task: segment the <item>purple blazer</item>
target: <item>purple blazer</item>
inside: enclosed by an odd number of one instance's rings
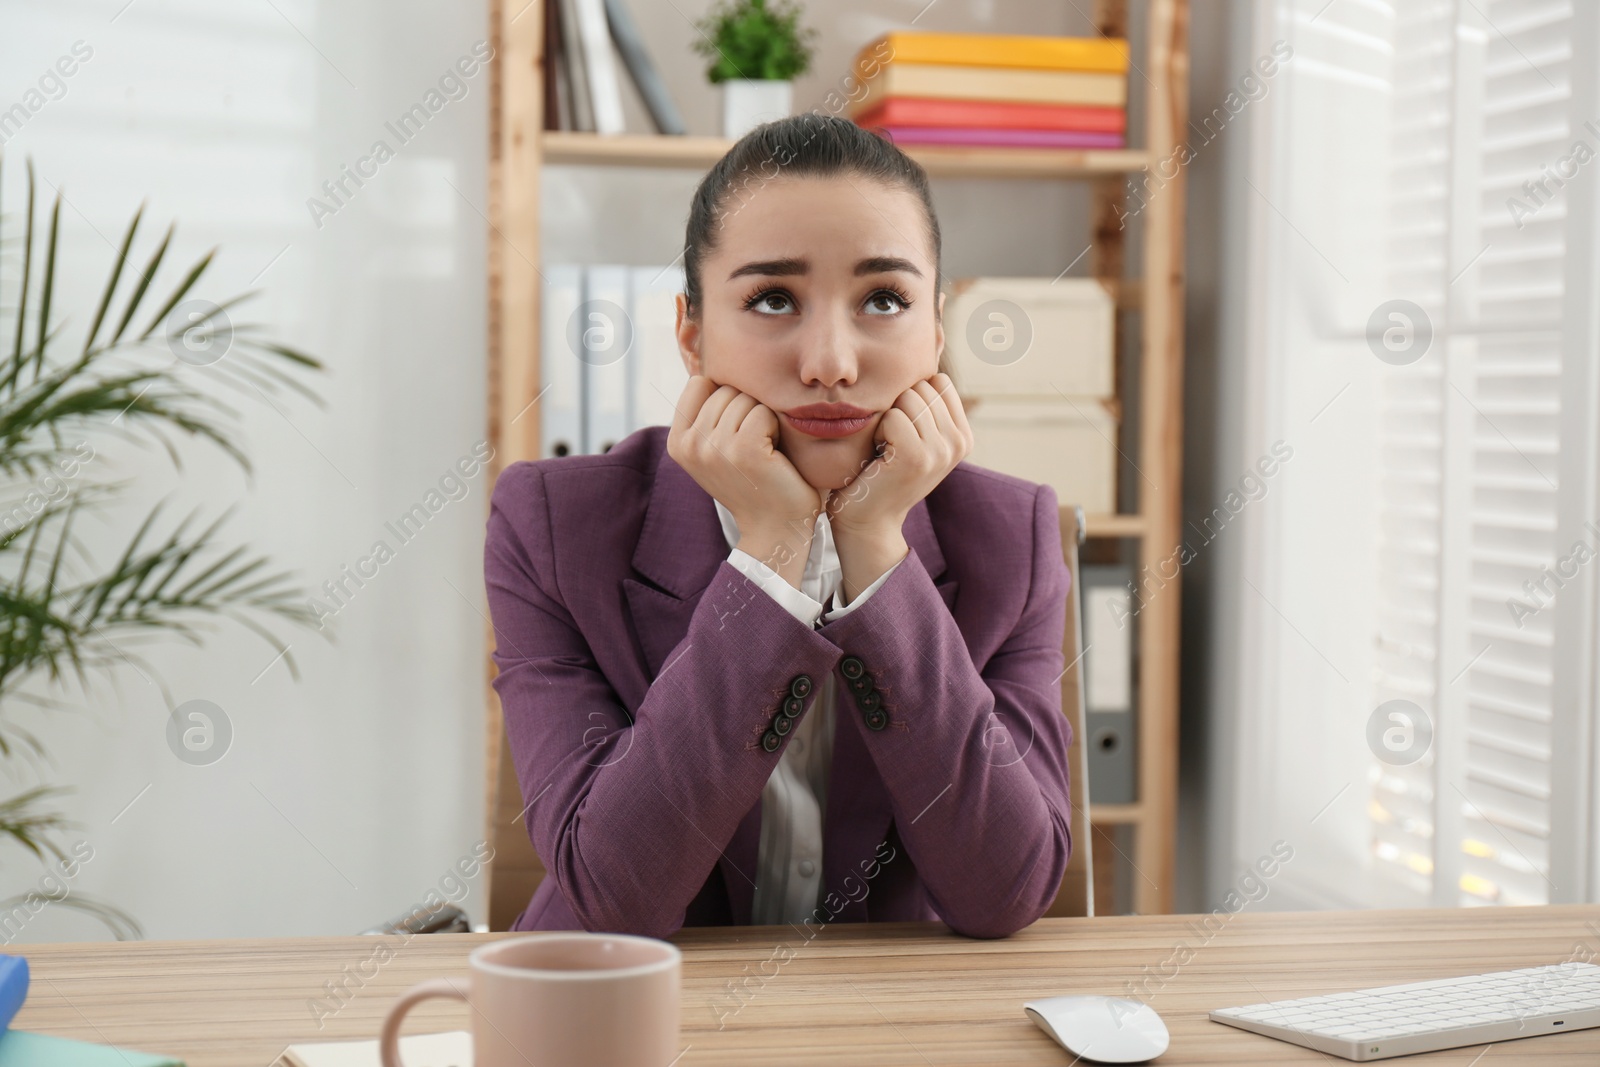
[[[1071,850],[1067,750],[1072,736],[1060,703],[1067,572],[1054,490],[963,462],[910,511],[903,527],[910,554],[858,611],[811,630],[732,567],[713,498],[666,452],[666,426],[637,430],[604,454],[513,463],[500,475],[492,495],[485,551],[487,595],[496,635],[496,679],[532,844],[549,871],[513,930],[577,929],[667,937],[683,926],[750,924],[764,786],[784,751],[763,740],[790,696],[803,693],[805,714],[828,673],[838,678],[837,724],[824,824],[822,901],[813,922],[941,920],[968,937],[1003,937],[1037,920],[1056,897]]]

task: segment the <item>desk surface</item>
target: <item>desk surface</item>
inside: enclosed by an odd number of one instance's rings
[[[672,939],[684,950],[683,1055],[676,1066],[845,1063],[854,1065],[1069,1064],[1073,1059],[1025,1017],[1020,1004],[1029,998],[1074,993],[1135,994],[1161,1012],[1173,1037],[1162,1066],[1347,1062],[1207,1020],[1211,1008],[1485,971],[1556,963],[1600,953],[1600,906],[1047,919],[1008,939],[982,942],[953,935],[941,924],[835,925],[807,937],[790,926],[689,929]],[[415,936],[383,960],[372,937],[255,940],[61,944],[13,947],[29,957],[34,982],[16,1027],[185,1057],[190,1067],[269,1067],[290,1042],[373,1037],[392,998],[415,982],[437,975],[465,976],[469,949],[504,934]],[[1600,1028],[1507,1043],[1478,1060],[1485,1046],[1398,1059],[1404,1064],[1593,1064],[1600,1060]],[[413,1011],[407,1033],[470,1028],[465,1005],[433,1000]],[[319,1028],[311,1005],[330,981],[345,987]],[[742,1000],[728,994],[729,981],[745,981]]]

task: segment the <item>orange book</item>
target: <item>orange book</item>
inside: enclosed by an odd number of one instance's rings
[[[848,110],[851,119],[889,99],[905,97],[1099,107],[1123,107],[1127,101],[1127,77],[1112,73],[895,62],[880,65],[875,76],[863,78],[861,96],[854,98]]]
[[[1115,73],[1125,73],[1128,68],[1128,45],[1125,39],[892,31],[870,42],[858,53],[857,64],[899,62]]]
[[[885,100],[854,117],[860,126],[953,127],[1050,130],[1123,134],[1126,127],[1126,113],[1123,108],[1019,103],[915,97],[893,97]]]

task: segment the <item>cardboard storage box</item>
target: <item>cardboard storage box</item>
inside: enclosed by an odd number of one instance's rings
[[[962,395],[1053,398],[1070,397],[1111,397],[1114,393],[1114,301],[1104,286],[1094,279],[976,278],[954,281],[944,309],[945,342],[957,386]]]
[[[1116,512],[1117,433],[1118,423],[1113,404],[1094,397],[1057,398],[1053,400],[982,397],[971,403],[966,412],[976,440],[968,459],[973,464],[1053,486],[1062,505],[1077,504],[1093,515]]]

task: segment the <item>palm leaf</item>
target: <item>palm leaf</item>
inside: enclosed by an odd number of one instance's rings
[[[214,248],[204,256],[192,269],[154,316],[139,340],[147,340],[150,336],[191,289],[212,261],[216,251]]]
[[[24,243],[21,282],[15,330],[15,341],[11,361],[20,373],[20,365],[23,361],[23,339],[27,316],[27,305],[30,288],[32,257],[35,188],[31,159],[27,168],[28,179],[27,184]]]
[[[299,674],[277,627],[315,625],[305,592],[264,555],[225,541],[224,529],[233,509],[205,521],[196,508],[169,525],[166,500],[149,508],[109,564],[88,552],[76,529],[87,508],[117,516],[123,486],[66,464],[83,442],[93,438],[162,447],[178,470],[183,466],[179,438],[209,442],[250,474],[250,459],[235,438],[240,413],[206,383],[252,394],[252,402],[289,390],[321,406],[322,400],[302,379],[324,365],[248,323],[232,324],[235,341],[222,360],[203,368],[175,365],[158,331],[181,303],[196,294],[217,250],[201,255],[170,284],[162,281],[176,228],[168,226],[139,269],[134,260],[145,208],[134,212],[73,356],[55,357],[69,323],[57,320],[58,271],[62,270],[61,194],[54,196],[40,250],[36,250],[36,180],[29,160],[15,307],[0,306],[0,335],[9,339],[9,355],[0,350],[0,759],[44,757],[39,739],[4,714],[12,704],[59,712],[63,702],[26,684],[37,677],[55,688],[74,681],[84,692],[98,675],[120,686],[118,665],[131,666],[159,686],[170,703],[170,690],[139,649],[176,639],[198,645],[223,622],[260,636]],[[8,837],[40,860],[65,858],[57,837],[69,824],[50,804],[63,790],[41,785],[0,802],[0,837]],[[110,904],[70,892],[47,900],[97,916],[118,938],[141,935],[136,920]],[[250,291],[212,302],[202,321],[219,322],[255,293]],[[0,912],[28,897],[0,900]],[[47,475],[58,477],[46,493],[39,484]]]
[[[146,291],[148,290],[169,246],[175,227],[169,226],[147,267],[142,271],[140,279],[133,292],[128,299],[123,315],[110,340],[110,344],[115,344],[122,337],[129,323],[135,315]]]
[[[119,282],[143,214],[145,204],[141,204],[130,223],[104,291],[86,336],[81,358],[86,358],[90,352],[112,302],[115,290]]]
[[[50,225],[47,241],[47,249],[40,307],[38,314],[37,339],[34,355],[34,368],[36,377],[42,368],[48,333],[55,278],[55,267],[58,246],[61,200],[59,192],[52,209]]]

